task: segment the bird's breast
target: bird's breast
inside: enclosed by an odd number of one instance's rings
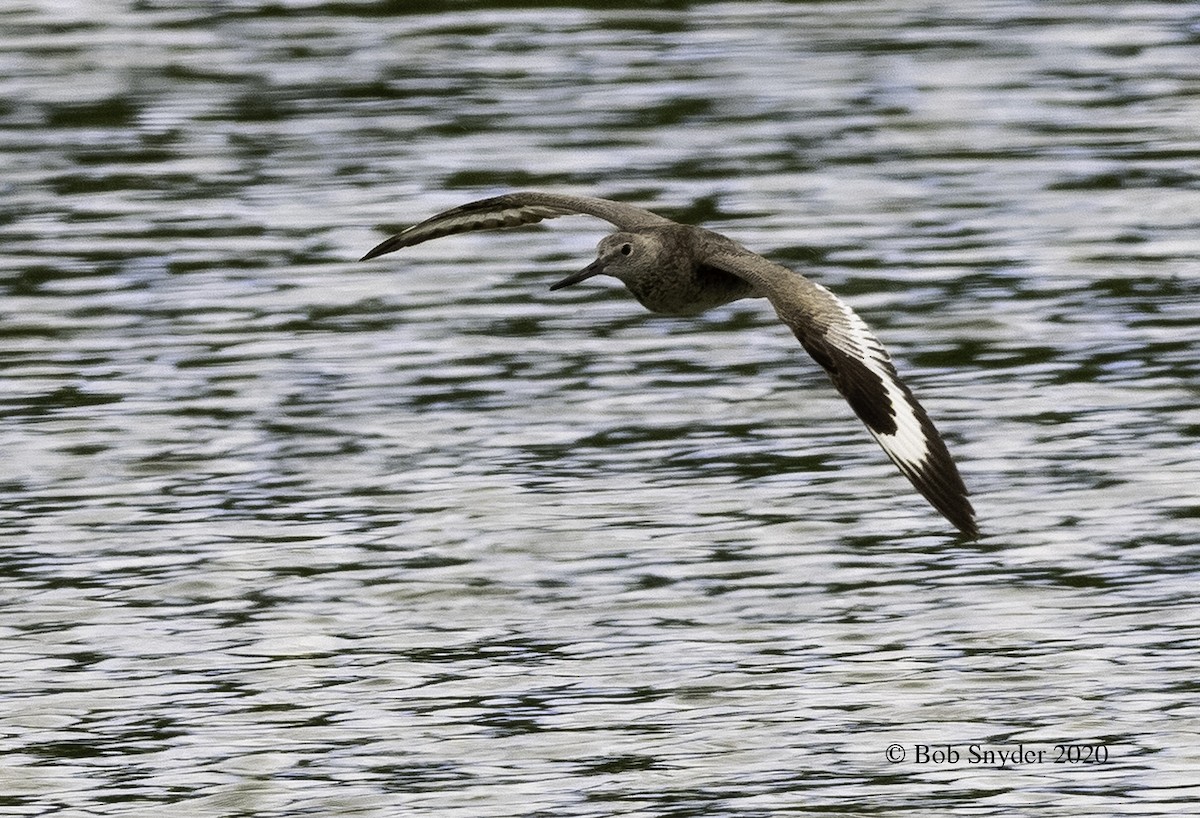
[[[651,312],[664,315],[687,316],[699,314],[709,309],[743,298],[755,295],[751,284],[723,270],[699,264],[686,269],[659,269],[655,274],[642,276],[635,280],[626,282],[626,286],[638,301]]]

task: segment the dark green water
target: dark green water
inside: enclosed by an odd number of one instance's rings
[[[833,814],[1180,815],[1199,800],[1200,534],[1200,13],[1185,3],[969,3],[927,8],[883,2],[706,4],[96,3],[75,11],[13,2],[0,11],[0,589],[0,815],[771,816],[809,809]],[[612,282],[548,293],[547,285],[586,264],[606,227],[586,219],[442,240],[364,265],[353,261],[390,231],[470,199],[524,187],[622,198],[723,232],[835,289],[871,323],[952,444],[988,536],[966,545],[909,489],[765,303],[743,301],[694,320],[651,317]],[[1056,763],[1061,743],[1105,747],[1105,763]],[[970,750],[1044,752],[1012,764],[974,758]]]

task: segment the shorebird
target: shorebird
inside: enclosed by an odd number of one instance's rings
[[[812,358],[827,372],[833,383],[893,463],[933,507],[969,539],[980,535],[963,481],[938,431],[909,388],[901,381],[887,351],[864,322],[847,304],[821,285],[750,250],[724,235],[696,226],[682,224],[635,206],[601,198],[540,192],[517,192],[476,201],[439,213],[383,241],[362,257],[363,261],[441,237],[465,232],[517,227],[567,215],[588,215],[607,221],[618,229],[600,241],[596,261],[549,287],[554,291],[602,274],[617,278],[646,309],[659,314],[687,317],[742,298],[766,297],[783,323],[789,327]]]

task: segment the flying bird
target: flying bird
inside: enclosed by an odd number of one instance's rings
[[[362,257],[363,261],[444,236],[474,231],[517,227],[567,215],[589,215],[611,223],[618,230],[599,241],[596,261],[549,287],[555,291],[601,274],[618,278],[641,304],[658,315],[689,316],[743,298],[765,297],[812,358],[827,372],[833,383],[895,465],[932,506],[969,539],[980,536],[968,492],[942,438],[909,388],[901,381],[887,352],[865,323],[850,307],[826,288],[714,231],[676,222],[636,206],[601,198],[541,192],[517,192],[476,201],[442,212],[381,242]]]

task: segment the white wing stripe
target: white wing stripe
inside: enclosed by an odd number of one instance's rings
[[[884,384],[893,417],[897,428],[894,434],[882,434],[867,428],[902,471],[920,473],[925,470],[929,455],[927,436],[907,394],[890,370],[890,358],[883,346],[874,336],[867,325],[853,310],[825,287],[816,285],[832,299],[846,321],[846,326],[834,326],[827,331],[826,336],[848,353],[857,356]]]

